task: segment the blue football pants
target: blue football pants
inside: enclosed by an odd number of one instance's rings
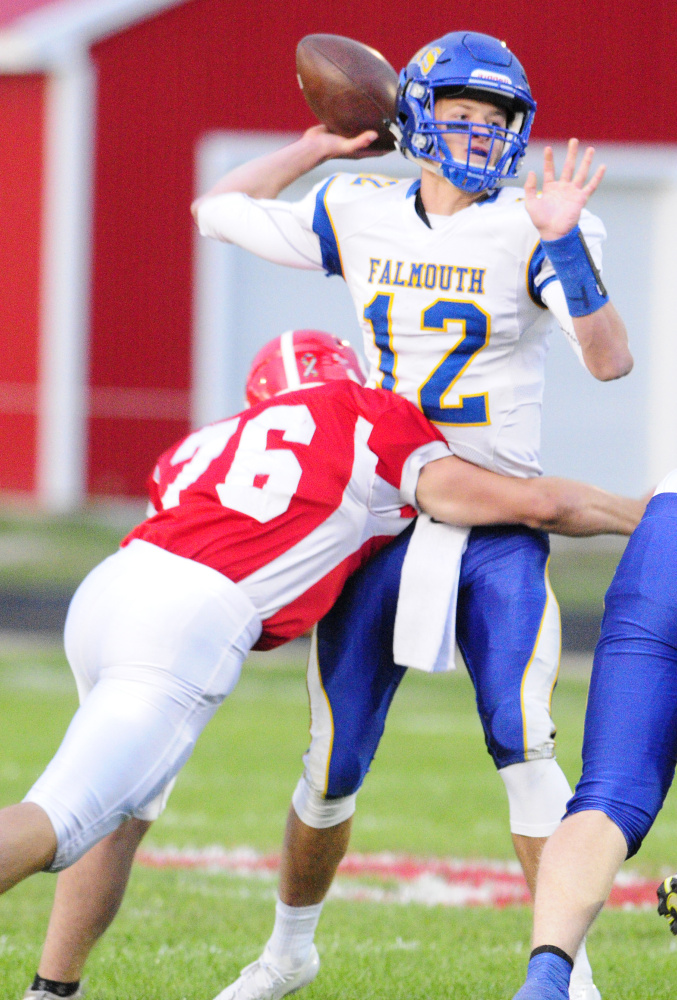
[[[631,537],[606,596],[600,640],[596,650],[586,715],[582,775],[568,806],[568,814],[590,809],[603,811],[621,829],[628,845],[628,857],[636,853],[659,811],[673,778],[677,756],[677,493],[662,493],[651,499],[641,523]]]
[[[456,638],[474,685],[487,747],[497,767],[554,755],[555,727],[550,716],[550,703],[559,665],[560,641],[559,610],[547,578],[549,544],[546,534],[525,528],[473,528],[461,567],[456,626]],[[389,707],[406,670],[393,662],[393,634],[401,569],[411,534],[411,527],[385,548],[349,580],[336,604],[317,626],[316,654],[309,664],[308,684],[310,693],[312,745],[305,758],[306,772],[314,788],[328,799],[351,795],[361,786],[380,741]]]

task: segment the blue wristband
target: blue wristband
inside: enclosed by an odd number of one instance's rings
[[[563,237],[550,241],[541,241],[542,246],[554,269],[557,277],[563,288],[569,312],[572,317],[582,317],[596,312],[609,301],[609,297],[587,246],[580,228],[577,226]]]

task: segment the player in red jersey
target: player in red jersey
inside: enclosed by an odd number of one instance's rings
[[[523,523],[576,535],[608,531],[630,533],[644,506],[565,479],[514,480],[482,470],[451,455],[442,437],[413,405],[397,395],[359,385],[359,374],[334,338],[314,335],[315,358],[302,337],[284,335],[249,381],[250,395],[280,392],[239,415],[194,432],[160,458],[151,490],[155,514],[131,533],[120,550],[88,575],[73,599],[66,627],[66,648],[83,703],[52,762],[21,804],[0,811],[0,892],[38,870],[99,862],[100,898],[126,880],[120,869],[105,871],[105,853],[82,857],[94,844],[107,850],[149,821],[209,718],[234,686],[249,648],[269,648],[300,634],[332,605],[349,573],[408,525],[419,509],[454,524]],[[45,968],[28,996],[78,996],[78,979],[56,981]],[[92,932],[82,958],[98,935]]]

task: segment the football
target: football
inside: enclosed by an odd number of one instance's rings
[[[387,127],[387,122],[394,119],[398,77],[394,69],[378,51],[353,39],[333,34],[310,34],[301,39],[296,49],[296,64],[299,83],[308,104],[315,115],[332,133],[351,139],[369,128],[378,131],[380,137],[368,148],[373,151],[386,151],[394,148],[394,139]]]

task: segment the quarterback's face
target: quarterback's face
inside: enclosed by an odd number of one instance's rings
[[[491,166],[497,161],[503,151],[503,143],[495,141],[492,149],[492,135],[490,131],[482,132],[481,126],[498,126],[505,129],[507,125],[507,116],[504,110],[490,103],[482,102],[463,97],[455,98],[440,97],[435,101],[435,119],[439,122],[462,122],[481,127],[472,130],[470,163],[474,165],[484,165],[489,155]],[[465,164],[468,151],[468,135],[462,132],[451,132],[444,137],[453,158]]]

